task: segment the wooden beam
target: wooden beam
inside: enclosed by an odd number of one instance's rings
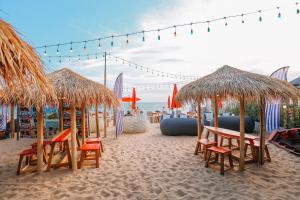
[[[10,107],[10,111],[11,117],[10,116],[11,119],[10,124],[11,134],[11,138],[14,138],[15,130],[14,116],[15,112],[14,114],[14,109],[15,105],[14,102],[12,102]]]
[[[44,135],[43,131],[44,125],[44,121],[43,108],[41,108],[37,110],[37,171],[40,172],[42,171],[43,167],[43,145]]]
[[[214,100],[214,127],[218,127],[218,102],[217,97],[218,99],[217,95],[215,95]],[[216,134],[214,134],[214,138],[215,142],[218,142],[218,135]]]
[[[83,104],[81,108],[81,119],[82,117],[81,121],[82,135],[82,144],[85,144],[86,138],[86,106]]]
[[[95,108],[95,112],[96,126],[96,132],[98,139],[100,136],[99,121],[98,107],[98,103],[97,102]]]
[[[201,104],[199,101],[197,104],[197,108],[198,122],[198,130],[197,128],[198,134],[198,140],[200,140],[202,135],[202,123],[201,108]]]
[[[63,101],[62,97],[59,101],[59,130],[60,132],[63,131]]]
[[[74,105],[70,105],[71,123],[71,151],[72,167],[73,171],[76,171],[77,169],[77,157],[76,136],[76,109]]]
[[[239,168],[240,170],[244,170],[245,160],[245,149],[244,151],[245,143],[245,107],[244,96],[240,97],[240,153]]]
[[[265,151],[264,153],[265,147],[265,100],[262,96],[260,99],[260,138],[259,155],[259,161],[262,166],[264,163],[264,157]]]
[[[104,137],[106,137],[107,128],[106,125],[107,127],[106,114],[106,102],[104,99],[103,104],[103,116],[104,124],[103,122],[104,130]],[[106,69],[106,63],[107,65],[106,61],[106,57],[107,53],[105,51],[104,56],[105,61],[104,66],[104,84],[105,88],[107,86],[106,84],[107,80],[105,79],[107,79],[106,74],[107,74]]]

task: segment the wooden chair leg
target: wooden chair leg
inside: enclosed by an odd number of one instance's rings
[[[96,150],[95,154],[96,152],[96,157],[95,155],[96,159],[96,168],[99,168],[99,156],[100,150]]]
[[[209,165],[209,163],[211,156],[211,151],[209,150],[207,150],[207,154],[208,154],[205,164],[206,169]]]
[[[80,169],[82,166],[83,160],[84,162],[85,155],[85,151],[82,151],[81,154],[80,160],[78,168]]]
[[[244,153],[245,158],[247,154],[248,144],[245,144]]]
[[[203,149],[204,157],[205,162],[207,158],[207,149],[204,145]]]
[[[22,163],[23,157],[24,156],[20,155],[19,162],[17,170],[17,175],[21,175],[20,174]]]
[[[217,153],[215,153],[215,162],[218,162],[219,158],[219,154]]]
[[[69,168],[72,169],[72,162],[70,149],[68,140],[67,140],[63,143],[65,143],[67,154],[68,160]]]
[[[101,151],[104,152],[104,150],[103,145],[101,140],[100,143]]]
[[[52,143],[51,146],[50,154],[48,159],[47,166],[47,171],[49,171],[51,167],[52,163],[53,154],[54,154],[55,143]]]
[[[271,162],[271,159],[269,151],[267,145],[265,145],[265,151],[268,163],[269,162]]]
[[[222,136],[220,140],[220,145],[218,145],[222,147],[223,146],[223,142],[224,138]]]
[[[233,162],[232,155],[230,153],[228,157],[229,159],[230,167],[233,168],[234,166],[233,167]]]
[[[257,161],[257,153],[253,144],[252,146],[250,143],[250,148],[252,156],[252,159],[255,161]]]
[[[224,154],[221,154],[220,158],[221,156],[221,163],[220,161],[221,167],[220,174],[223,175],[224,175]]]
[[[193,154],[198,155],[199,149],[201,146],[199,142],[197,142],[196,149],[195,148],[195,153]]]

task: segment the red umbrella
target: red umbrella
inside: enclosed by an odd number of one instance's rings
[[[174,108],[172,109],[181,107],[181,104],[180,106],[179,102],[176,101],[175,98],[178,91],[177,88],[176,84],[174,84],[173,93],[171,105],[171,108]]]
[[[133,88],[132,95],[132,110],[136,110],[136,103],[137,99],[136,96],[136,92],[135,88]]]
[[[122,102],[132,102],[132,97],[123,97],[122,100]],[[137,97],[136,96],[136,101],[140,101],[141,99]]]
[[[170,108],[170,96],[168,96],[168,102],[167,107]]]

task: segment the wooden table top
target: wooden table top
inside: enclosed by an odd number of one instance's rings
[[[204,128],[205,128],[210,132],[212,132],[219,135],[226,137],[238,139],[240,138],[240,132],[227,129],[215,127],[209,126],[204,126]],[[250,140],[255,140],[260,138],[260,137],[248,134],[245,134],[245,139]]]

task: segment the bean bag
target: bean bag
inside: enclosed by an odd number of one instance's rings
[[[146,132],[148,127],[148,123],[146,119],[141,115],[139,116],[125,116],[124,119],[124,124],[123,133],[144,133]]]
[[[197,119],[191,118],[171,118],[169,119],[163,119],[160,123],[160,128],[163,135],[176,136],[197,136]]]
[[[239,116],[220,116],[222,117],[218,117],[218,127],[227,129],[236,131],[240,131],[240,120]],[[253,119],[250,117],[246,116],[245,119],[245,132],[248,133],[253,133],[255,127],[255,123]],[[214,120],[211,121],[211,126],[215,125],[214,124]]]

